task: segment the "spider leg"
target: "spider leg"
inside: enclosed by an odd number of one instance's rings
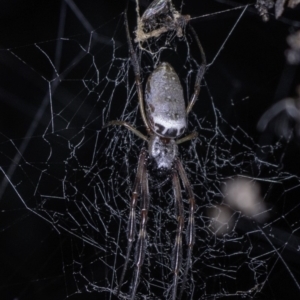
[[[141,171],[141,213],[140,228],[137,241],[135,253],[135,269],[132,284],[131,295],[129,299],[134,300],[139,282],[141,269],[144,261],[146,249],[146,228],[148,216],[149,206],[149,194],[148,179],[148,175],[146,161],[146,156],[144,153],[145,157],[142,164]],[[143,150],[145,154],[147,150]]]
[[[174,274],[173,279],[172,296],[172,300],[176,300],[179,274],[181,268],[182,262],[182,235],[184,224],[184,213],[182,200],[181,195],[181,190],[177,170],[173,171],[172,181],[174,193],[175,203],[175,209],[178,223],[177,228],[175,243],[172,256],[172,267]]]
[[[135,75],[135,78],[137,91],[139,103],[140,112],[144,123],[148,133],[149,131],[150,133],[150,129],[145,112],[144,103],[143,92],[142,87],[140,67],[135,50],[134,49],[131,41],[128,22],[127,16],[127,12],[126,10],[124,14],[125,18],[125,24],[127,40],[128,40],[129,50],[131,57],[131,63],[133,67]]]
[[[182,143],[193,139],[197,137],[198,135],[198,133],[196,132],[191,132],[193,133],[189,134],[188,135],[183,137],[183,138],[176,140],[176,143],[177,145]]]
[[[135,181],[133,186],[133,190],[130,205],[130,211],[127,230],[127,240],[128,238],[126,257],[124,266],[122,272],[117,291],[117,297],[119,294],[120,290],[123,283],[128,264],[132,245],[134,241],[136,229],[136,216],[135,211],[139,194],[140,194],[142,187],[141,183],[142,184],[144,176],[146,157],[147,159],[147,153],[145,149],[142,149],[139,158],[136,176]]]
[[[191,25],[189,25],[192,33],[194,37],[200,51],[202,61],[201,64],[198,69],[195,82],[194,88],[194,92],[191,97],[186,110],[186,113],[189,114],[189,113],[192,109],[197,99],[200,92],[201,84],[202,79],[206,69],[206,57],[203,48],[197,35],[194,29]]]
[[[115,121],[111,121],[104,125],[104,128],[110,126],[118,125],[126,127],[127,129],[131,131],[136,135],[142,139],[148,142],[148,138],[135,128],[131,125],[128,123],[124,121],[120,121],[114,120]]]
[[[177,169],[180,176],[187,195],[189,199],[189,214],[188,223],[186,231],[186,240],[188,248],[187,255],[185,271],[184,272],[182,284],[178,300],[180,300],[182,296],[185,286],[187,278],[188,272],[191,266],[191,259],[193,247],[194,246],[195,234],[194,214],[195,206],[195,200],[191,185],[187,177],[186,173],[180,160],[178,158],[175,163]]]

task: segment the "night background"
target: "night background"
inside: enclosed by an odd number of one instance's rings
[[[0,2],[0,197],[0,300],[71,299],[114,299],[126,252],[126,230],[131,192],[142,141],[124,128],[102,128],[110,120],[126,120],[146,135],[137,106],[133,72],[129,61],[123,14],[127,1],[85,1],[67,0],[63,1],[12,0]],[[299,64],[290,64],[285,56],[290,47],[286,38],[300,30],[300,7],[286,8],[281,17],[275,19],[274,8],[270,9],[270,21],[263,22],[252,1],[184,0],[174,1],[175,7],[192,16],[191,22],[205,51],[208,66],[198,100],[189,119],[188,133],[195,130],[200,134],[196,141],[184,143],[180,149],[180,155],[193,188],[197,205],[195,214],[196,236],[192,270],[183,299],[300,299],[300,238],[299,234],[300,206],[300,142],[300,102],[297,87],[300,83]],[[172,280],[170,262],[176,227],[170,182],[151,171],[150,184],[151,203],[148,224],[149,244],[136,299],[166,299]],[[237,175],[256,182],[260,189],[258,218],[227,202],[222,185]],[[161,60],[169,59],[183,83],[185,95],[192,91],[195,69],[189,78],[189,66],[195,67],[193,59],[200,60],[195,43],[191,43],[189,55],[186,45],[175,39],[177,49],[162,55]],[[211,211],[222,211],[225,206],[231,212],[230,222],[225,220],[219,233],[213,228]],[[278,113],[263,115],[278,102],[287,98],[296,99],[290,115],[283,109]],[[144,84],[157,58],[140,52]],[[136,23],[135,1],[131,0],[128,7],[128,16],[132,39]],[[128,293],[133,270],[130,266],[127,271],[121,299]],[[144,11],[151,1],[140,0],[140,12]],[[162,233],[161,241],[156,239],[158,232]],[[188,205],[184,199],[187,218]],[[300,42],[298,38],[298,56],[300,51]]]

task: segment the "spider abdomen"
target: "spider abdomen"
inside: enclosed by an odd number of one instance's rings
[[[158,135],[163,137],[174,138],[178,137],[184,133],[186,126],[186,110],[182,87],[178,76],[173,68],[169,63],[163,62],[154,70],[148,79],[146,88],[145,101],[148,121],[152,131]]]

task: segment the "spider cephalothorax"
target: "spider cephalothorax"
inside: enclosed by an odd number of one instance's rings
[[[148,150],[150,158],[152,158],[156,162],[156,166],[155,167],[159,169],[168,169],[168,170],[172,168],[174,160],[177,157],[178,153],[178,147],[174,139],[164,139],[155,134],[150,137],[148,145],[149,146]]]
[[[205,71],[206,63],[205,55],[199,40],[193,28],[189,26],[200,51],[202,60],[201,65],[198,66],[193,93],[186,107],[181,84],[177,74],[169,63],[163,62],[159,64],[148,78],[145,91],[145,102],[142,88],[141,72],[138,58],[131,42],[127,18],[125,13],[125,24],[131,60],[134,71],[140,110],[147,134],[146,136],[129,124],[123,121],[111,121],[107,125],[122,125],[148,143],[148,151],[142,147],[138,162],[136,177],[133,187],[127,231],[128,244],[125,263],[119,284],[118,294],[122,285],[129,260],[132,246],[135,238],[136,218],[135,213],[138,197],[140,197],[140,226],[136,245],[135,268],[130,296],[131,300],[135,299],[141,271],[145,256],[146,244],[146,228],[148,216],[149,204],[148,169],[150,161],[155,161],[155,167],[163,175],[171,174],[176,209],[175,210],[178,223],[172,258],[173,283],[171,300],[177,299],[177,289],[182,263],[182,237],[184,225],[184,214],[181,191],[180,178],[186,192],[189,203],[189,216],[186,228],[187,258],[182,280],[181,291],[179,298],[181,298],[191,263],[191,258],[194,241],[194,219],[195,201],[192,189],[182,164],[178,156],[178,144],[192,139],[198,134],[194,132],[186,136],[179,138],[185,132],[187,125],[187,118],[200,92],[200,84]],[[161,14],[167,18],[171,15],[175,28],[168,27],[167,30],[178,30],[178,25],[174,16],[178,13],[173,7],[170,0],[155,0],[148,11],[153,22],[159,17],[154,12]],[[156,34],[148,37],[156,38]]]

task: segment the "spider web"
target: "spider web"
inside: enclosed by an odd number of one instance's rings
[[[145,133],[138,107],[134,77],[129,58],[124,26],[124,5],[116,1],[83,4],[69,0],[43,7],[34,2],[7,14],[15,17],[5,21],[8,35],[3,41],[1,53],[1,126],[0,130],[1,194],[1,294],[7,299],[114,299],[125,259],[127,243],[126,231],[131,193],[139,154],[144,142],[123,127],[103,127],[110,120],[124,120]],[[293,299],[300,295],[299,261],[297,257],[299,250],[299,145],[291,133],[287,140],[275,135],[271,127],[262,133],[257,132],[256,123],[270,105],[292,93],[299,82],[299,71],[285,63],[286,35],[300,27],[291,14],[279,21],[271,20],[267,24],[261,21],[253,6],[231,1],[205,1],[196,3],[175,3],[186,14],[191,14],[193,24],[206,53],[208,65],[198,101],[189,117],[187,133],[198,131],[198,138],[179,146],[179,152],[195,195],[197,207],[195,213],[196,235],[192,264],[183,299]],[[137,295],[137,299],[170,299],[172,279],[171,258],[177,224],[174,209],[174,198],[169,176],[150,170],[150,190],[151,200],[147,233],[147,251]],[[182,82],[186,100],[191,95],[200,54],[188,30],[181,39],[169,31],[162,39],[150,39],[143,50],[138,49],[144,82],[159,62],[166,60],[172,63]],[[133,273],[134,249],[120,297],[127,298]],[[129,4],[128,14],[132,38],[135,25],[135,1]],[[188,201],[182,188],[186,219],[188,215]],[[186,244],[183,236],[183,257],[186,258]],[[39,15],[31,14],[34,7],[38,7]],[[141,12],[149,4],[141,2]],[[139,207],[136,218],[139,224]]]

